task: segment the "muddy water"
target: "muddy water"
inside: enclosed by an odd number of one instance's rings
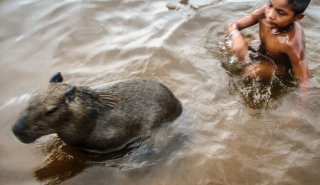
[[[152,1],[112,0],[108,1],[74,0],[67,1],[4,0],[0,1],[0,69],[1,73],[0,114],[0,184],[10,185],[59,184],[144,185],[160,184],[167,185],[270,184],[294,184],[315,185],[320,183],[320,62],[319,24],[320,6],[319,1],[313,1],[301,23],[305,29],[307,50],[306,56],[312,75],[312,83],[306,104],[297,112],[295,106],[301,91],[294,87],[283,87],[286,91],[275,97],[271,97],[268,89],[249,102],[242,95],[248,90],[241,87],[236,78],[222,65],[232,62],[232,57],[228,53],[224,30],[226,24],[262,5],[265,1],[247,0],[243,1],[229,0],[173,1],[156,0]],[[184,107],[183,115],[168,127],[154,134],[151,141],[140,143],[140,147],[132,151],[101,156],[82,152],[66,146],[53,135],[41,139],[34,144],[26,145],[19,142],[11,132],[11,128],[33,91],[46,86],[51,74],[61,70],[67,82],[79,85],[96,85],[121,79],[148,78],[157,80],[167,85],[181,101]],[[254,40],[257,40],[257,26],[243,31]],[[263,106],[255,107],[255,98],[264,99]]]

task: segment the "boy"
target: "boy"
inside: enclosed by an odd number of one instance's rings
[[[245,68],[246,75],[254,79],[258,78],[269,80],[274,74],[278,76],[286,76],[292,68],[297,79],[301,82],[300,86],[304,92],[304,88],[310,78],[308,67],[305,58],[305,45],[303,29],[297,21],[301,20],[304,16],[303,13],[309,4],[311,0],[269,0],[267,4],[257,9],[247,16],[244,17],[229,25],[227,29],[232,41],[232,52],[238,57],[240,61],[243,61],[248,51],[248,43],[240,33],[241,30],[256,24],[259,23],[259,33],[261,42],[260,51],[263,51],[271,60],[265,60],[250,65]]]

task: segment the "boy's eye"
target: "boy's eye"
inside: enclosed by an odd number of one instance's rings
[[[272,5],[270,1],[268,4],[268,8],[269,6],[271,9]]]
[[[281,15],[286,15],[286,12],[280,10],[280,11],[277,12]]]

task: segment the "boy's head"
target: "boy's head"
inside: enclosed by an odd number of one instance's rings
[[[266,22],[269,26],[271,28],[286,28],[286,27],[291,25],[293,22],[301,20],[304,16],[304,14],[303,13],[309,4],[311,0],[268,0],[268,3],[265,9]]]
[[[290,5],[292,10],[295,14],[296,15],[300,14],[304,12],[308,6],[311,0],[287,0],[288,5]]]

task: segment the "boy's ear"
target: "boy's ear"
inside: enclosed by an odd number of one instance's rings
[[[306,15],[304,13],[300,13],[302,14],[295,15],[294,19],[296,20],[294,21],[299,21]]]

